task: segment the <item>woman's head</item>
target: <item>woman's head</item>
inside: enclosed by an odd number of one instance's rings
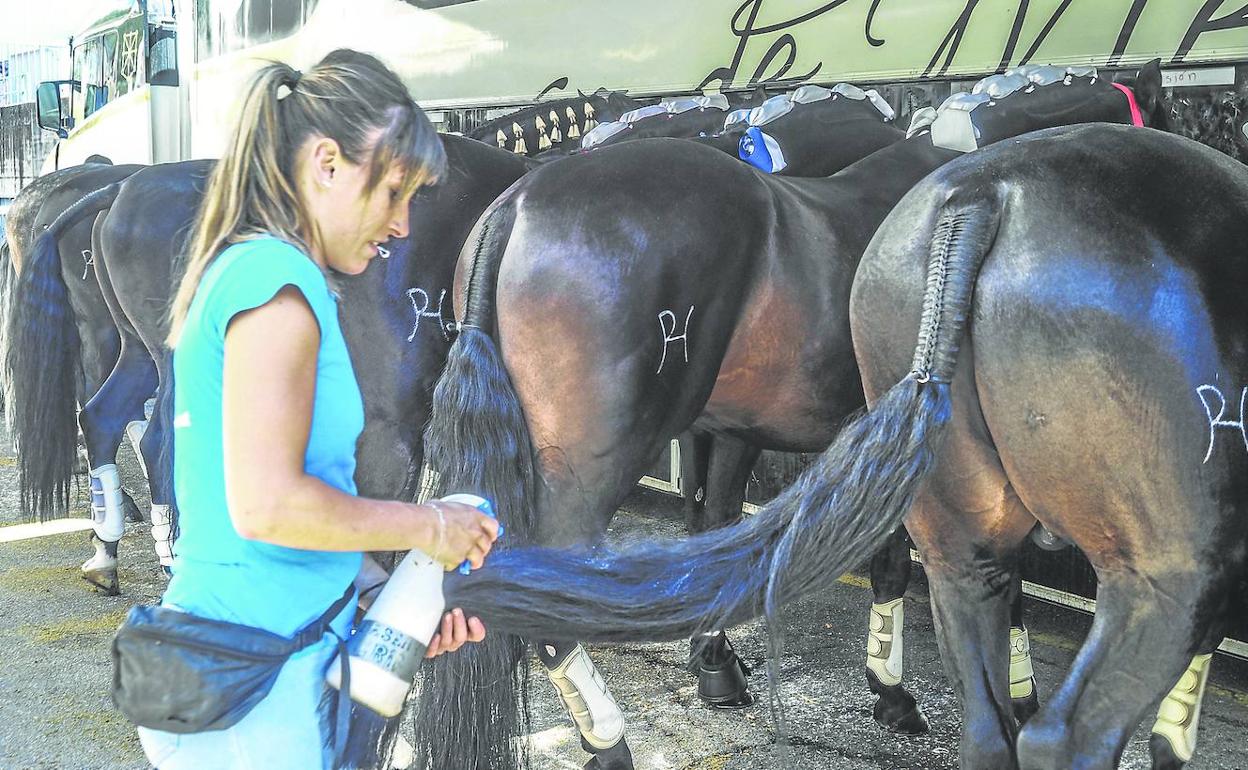
[[[304,74],[282,63],[269,63],[256,74],[242,102],[238,122],[210,179],[190,243],[186,274],[172,305],[170,343],[174,345],[197,285],[206,267],[225,246],[266,233],[294,242],[304,248],[321,266],[352,274],[363,271],[381,241],[406,235],[408,203],[414,191],[441,175],[446,157],[434,129],[400,81],[386,66],[370,55],[345,49],[332,52]]]

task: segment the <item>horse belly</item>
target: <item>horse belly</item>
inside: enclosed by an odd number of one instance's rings
[[[826,310],[827,303],[769,287],[751,310],[747,310],[727,350],[711,394],[699,422],[709,428],[726,431],[762,447],[787,451],[821,451],[830,443],[845,416],[863,404],[861,383],[848,335],[847,323],[838,323],[846,313]]]

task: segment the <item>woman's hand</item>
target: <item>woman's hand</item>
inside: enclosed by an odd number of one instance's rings
[[[444,615],[439,631],[432,638],[425,654],[425,658],[433,658],[443,653],[457,650],[467,642],[481,642],[485,636],[485,628],[480,619],[475,617],[466,618],[461,609],[457,608]]]
[[[474,506],[459,503],[434,500],[424,504],[432,520],[432,540],[421,548],[448,571],[455,569],[467,559],[473,569],[480,568],[498,535],[498,522]]]

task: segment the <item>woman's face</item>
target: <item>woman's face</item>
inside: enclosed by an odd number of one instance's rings
[[[354,275],[361,273],[378,254],[378,245],[390,239],[407,237],[409,196],[402,196],[403,167],[396,165],[389,170],[373,190],[368,190],[368,160],[358,165],[347,160],[332,140],[321,139],[316,141],[304,172],[304,200],[313,221],[314,258],[325,266],[343,274]]]

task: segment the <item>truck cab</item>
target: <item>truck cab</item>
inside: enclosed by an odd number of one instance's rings
[[[90,155],[102,155],[117,163],[157,163],[184,159],[188,154],[188,104],[179,66],[176,10],[173,0],[119,0],[117,6],[70,41],[72,70],[68,79],[41,82],[37,91],[38,123],[41,128],[55,132],[61,139],[45,163],[43,173],[83,162]]]

